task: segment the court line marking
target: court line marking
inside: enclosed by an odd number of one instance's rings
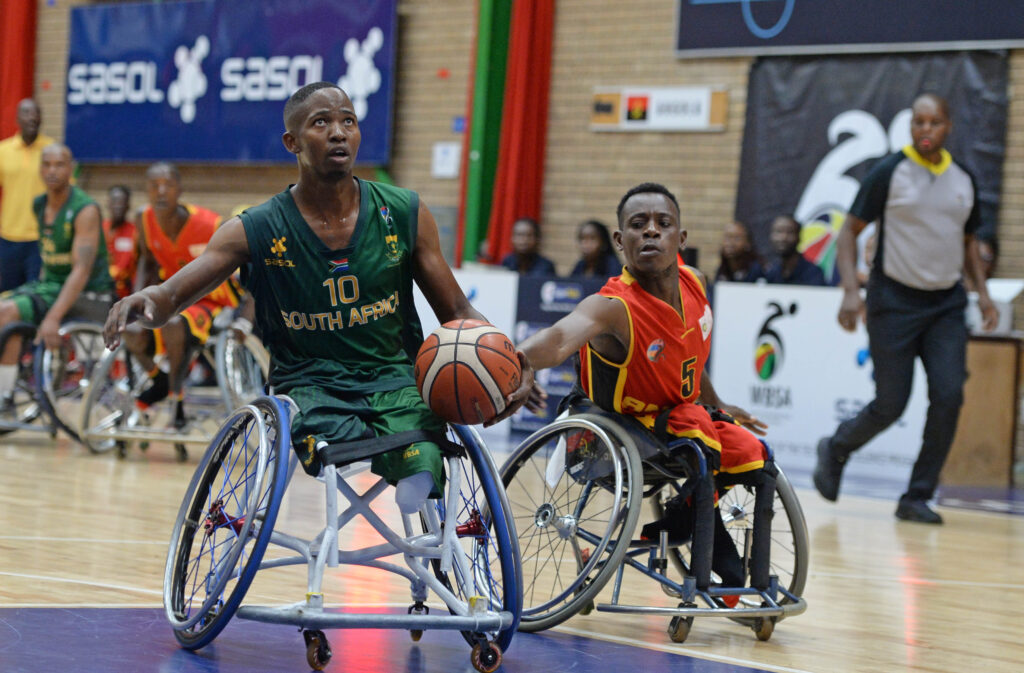
[[[769,664],[751,660],[700,652],[684,645],[669,646],[640,641],[634,638],[604,634],[570,627],[558,626],[552,629],[557,633],[565,633],[600,640],[614,642],[621,644],[673,654],[689,656],[700,659],[709,660],[766,671],[776,671],[780,673],[814,673],[805,669],[800,669]]]
[[[920,585],[957,586],[991,588],[1018,590],[1024,590],[1024,584],[1014,583],[983,582],[979,581],[933,579],[927,578],[891,577],[863,574],[824,572],[811,572],[812,576],[828,577],[872,582],[881,582]]]
[[[150,594],[160,595],[164,592],[134,587],[84,580],[31,574],[0,571],[0,576],[4,576],[41,581],[47,581],[61,583],[80,584],[97,587]]]

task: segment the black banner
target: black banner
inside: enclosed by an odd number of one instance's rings
[[[839,56],[827,58],[768,58],[755,61],[750,74],[735,218],[751,226],[758,251],[770,257],[769,228],[773,217],[789,213],[804,225],[800,249],[831,277],[834,264],[835,237],[866,173],[876,161],[910,143],[910,104],[919,93],[930,91],[948,99],[954,127],[946,145],[956,160],[972,172],[977,182],[984,230],[995,230],[1001,186],[1008,104],[1008,59],[1004,52],[948,52],[944,53],[876,56]]]
[[[1010,48],[1024,46],[1024,23],[1020,0],[678,0],[676,52],[679,57],[820,53],[824,54],[878,52]]]

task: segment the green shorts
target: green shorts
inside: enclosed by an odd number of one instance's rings
[[[37,325],[41,323],[46,314],[56,301],[62,287],[58,282],[39,280],[30,282],[0,294],[0,300],[12,301],[17,307],[21,320]],[[64,317],[64,320],[77,319],[100,323],[104,323],[113,301],[112,293],[97,293],[89,291],[83,291],[76,302]]]
[[[330,444],[420,429],[444,434],[446,424],[427,407],[415,386],[351,397],[343,397],[314,386],[296,386],[284,393],[295,402],[299,409],[293,417],[291,427],[293,446],[306,472],[314,476],[320,473],[321,465],[314,448],[321,440]],[[435,488],[430,497],[441,497],[445,478],[440,448],[433,442],[420,442],[373,457],[371,470],[393,485],[403,478],[422,471],[429,471],[433,474]]]

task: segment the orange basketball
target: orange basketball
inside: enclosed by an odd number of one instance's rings
[[[426,338],[417,355],[415,366],[416,383],[423,398],[434,412],[449,422],[466,425],[485,423],[501,413],[506,406],[505,397],[519,387],[521,376],[521,367],[512,342],[493,325],[479,320],[465,319],[448,322],[439,327]]]

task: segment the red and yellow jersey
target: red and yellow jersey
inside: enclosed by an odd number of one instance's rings
[[[110,275],[114,281],[118,296],[123,298],[131,293],[137,264],[136,227],[133,222],[125,221],[115,229],[110,219],[103,221],[102,227],[108,251]]]
[[[627,354],[623,362],[615,363],[602,356],[587,344],[580,351],[582,387],[589,397],[604,409],[634,416],[650,429],[662,410],[673,409],[668,428],[673,435],[698,438],[714,450],[722,450],[712,419],[704,408],[694,403],[700,393],[701,377],[709,352],[713,318],[703,285],[692,269],[680,265],[679,274],[681,312],[645,291],[626,268],[621,276],[610,279],[598,293],[622,302],[628,314],[630,336]]]
[[[598,293],[622,302],[628,314],[630,337],[627,355],[622,363],[611,362],[586,344],[581,350],[581,383],[586,393],[600,406],[608,410],[636,416],[655,415],[662,410],[696,400],[700,390],[701,374],[710,349],[712,314],[702,283],[689,267],[679,267],[681,315],[663,301],[646,292],[626,269],[621,276],[610,279]]]
[[[160,226],[151,205],[143,211],[141,232],[143,244],[147,247],[160,266],[160,278],[166,280],[201,254],[221,221],[220,215],[204,208],[188,204],[183,204],[189,213],[188,219],[173,241]],[[238,306],[240,290],[234,278],[230,278],[203,298],[221,306]]]

